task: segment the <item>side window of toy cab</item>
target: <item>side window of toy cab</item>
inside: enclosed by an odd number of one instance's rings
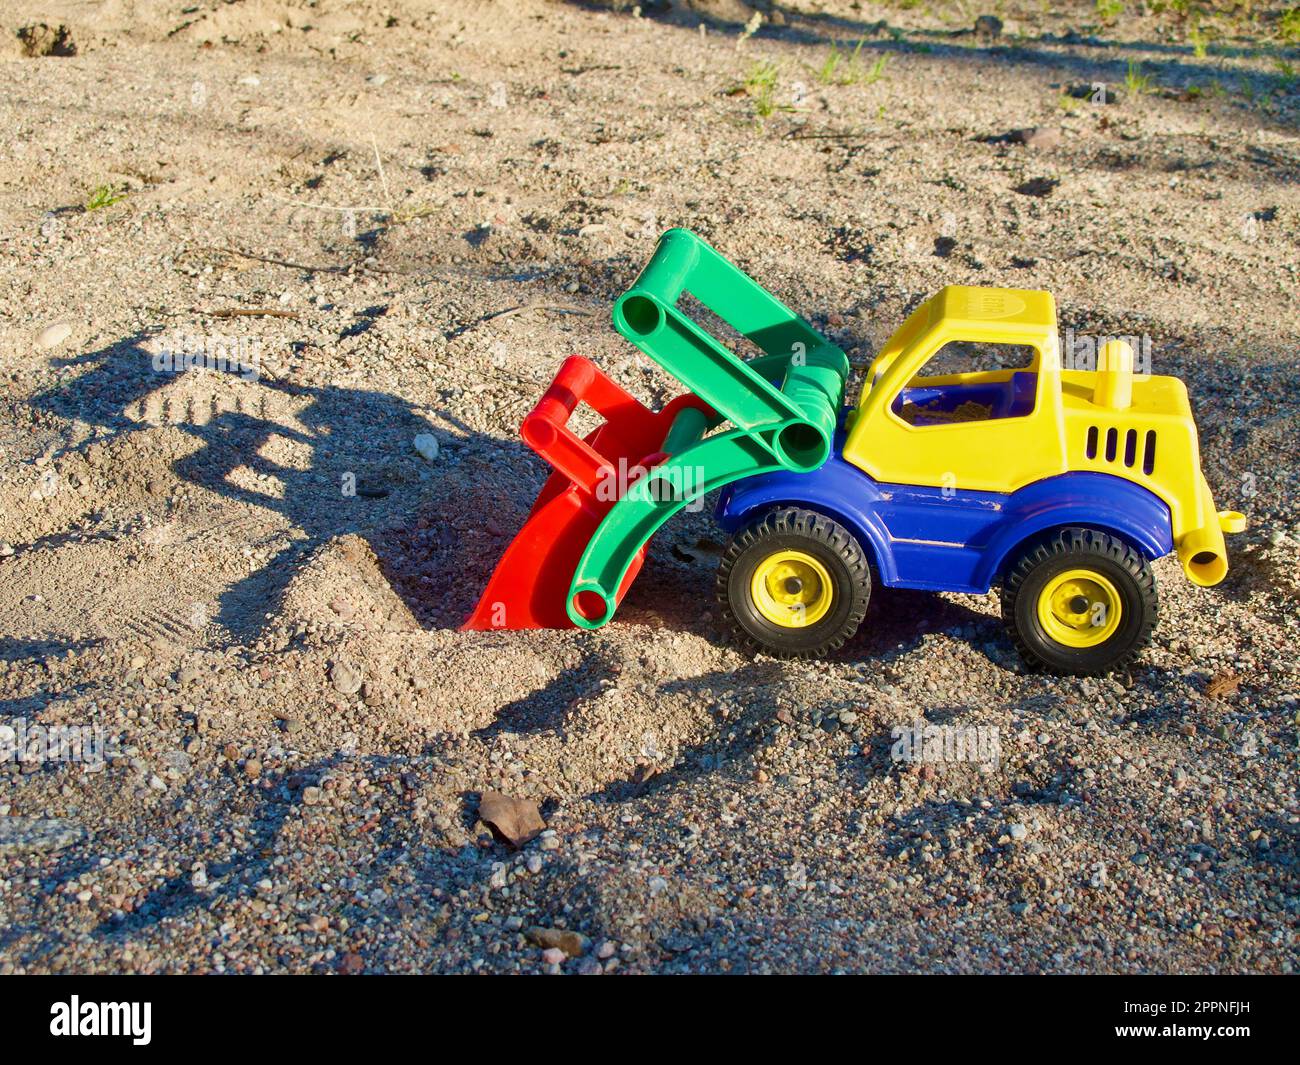
[[[1034,410],[1037,390],[1037,354],[1034,348],[1024,345],[951,340],[932,355],[894,399],[891,405],[893,413],[913,427],[919,428],[957,423],[987,421],[1028,416]]]

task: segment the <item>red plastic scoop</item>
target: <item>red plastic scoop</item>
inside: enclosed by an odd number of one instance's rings
[[[676,416],[684,407],[693,406],[711,415],[711,410],[693,394],[679,396],[657,413],[647,408],[581,355],[568,357],[545,394],[524,420],[520,430],[523,441],[554,468],[524,524],[503,555],[464,629],[572,628],[565,606],[571,580],[585,547],[609,509],[641,471],[664,458],[660,449]],[[606,422],[583,439],[568,429],[567,421],[580,403],[586,403],[604,417]],[[620,602],[644,561],[644,546],[634,559],[617,593]]]

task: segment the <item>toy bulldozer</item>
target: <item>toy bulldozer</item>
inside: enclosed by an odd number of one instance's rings
[[[1173,551],[1194,584],[1216,585],[1228,571],[1224,534],[1245,528],[1242,514],[1216,511],[1200,466],[1197,434],[1184,385],[1176,378],[1134,375],[1132,350],[1121,341],[1104,345],[1095,370],[1062,370],[1054,301],[1048,292],[949,286],[916,309],[875,357],[855,408],[843,408],[850,363],[845,353],[698,237],[680,228],[664,233],[648,266],[613,308],[614,327],[688,389],[659,412],[649,410],[581,356],[570,357],[520,430],[523,438],[554,470],[519,533],[504,554],[466,628],[597,628],[609,622],[638,572],[650,537],[677,511],[714,489],[722,489],[716,516],[732,537],[718,570],[716,594],[741,644],[784,657],[819,657],[844,645],[863,621],[874,581],[892,587],[982,594],[1001,586],[1003,619],[1026,662],[1061,672],[1091,674],[1122,667],[1147,643],[1158,613],[1152,561]],[[680,305],[687,293],[765,353],[744,362],[698,325]],[[1022,367],[946,373],[949,354],[974,344],[1028,353]],[[581,439],[566,424],[581,402],[605,417],[603,426]]]

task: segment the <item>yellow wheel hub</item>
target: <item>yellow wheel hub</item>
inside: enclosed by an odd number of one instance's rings
[[[751,580],[750,592],[755,608],[762,617],[776,625],[787,628],[802,628],[814,624],[825,616],[832,605],[834,594],[830,574],[822,563],[807,553],[795,550],[783,550],[768,555],[757,566]]]
[[[1121,598],[1114,584],[1096,571],[1081,568],[1067,571],[1053,577],[1041,591],[1037,604],[1037,618],[1048,636],[1056,642],[1069,647],[1086,648],[1099,645],[1111,638],[1119,628],[1122,614]]]

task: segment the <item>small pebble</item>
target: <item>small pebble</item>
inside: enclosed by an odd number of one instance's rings
[[[65,322],[51,324],[42,329],[36,338],[36,345],[42,349],[51,349],[64,342],[72,334],[72,326]]]
[[[351,695],[360,691],[364,677],[363,670],[348,660],[338,660],[330,667],[330,679],[335,689],[342,694]]]
[[[413,441],[413,446],[416,452],[427,461],[432,462],[437,459],[440,451],[438,440],[431,434],[418,434]]]

